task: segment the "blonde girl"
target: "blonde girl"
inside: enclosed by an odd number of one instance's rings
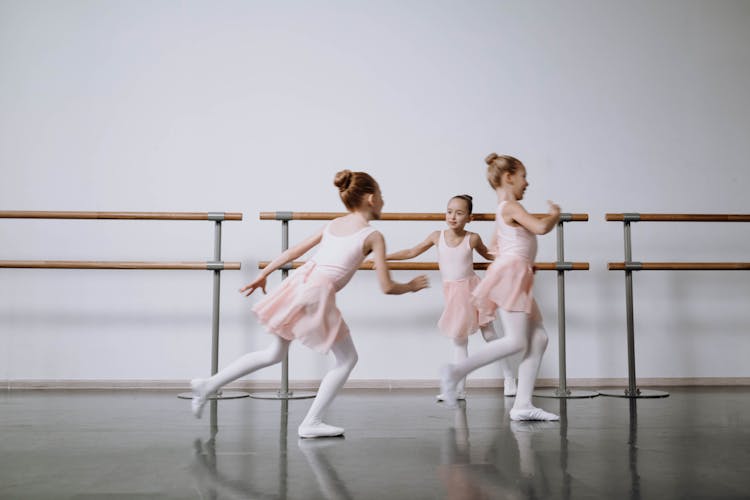
[[[533,267],[537,249],[536,235],[548,234],[559,221],[560,207],[549,201],[549,213],[539,219],[528,213],[520,203],[528,186],[526,169],[522,162],[511,156],[502,156],[492,153],[485,160],[487,164],[487,178],[497,197],[496,224],[497,255],[480,283],[473,292],[473,300],[479,311],[479,324],[486,324],[493,320],[498,312],[503,325],[505,336],[489,344],[480,351],[460,362],[446,365],[441,371],[441,387],[447,404],[455,405],[458,382],[468,374],[480,367],[518,352],[523,354],[518,370],[518,384],[515,401],[510,413],[511,420],[558,420],[559,416],[533,406],[531,397],[540,363],[549,340],[543,326],[540,312],[532,294],[534,274]]]

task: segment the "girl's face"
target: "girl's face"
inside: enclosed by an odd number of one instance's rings
[[[463,230],[464,226],[470,221],[471,215],[468,211],[468,206],[465,200],[458,198],[454,198],[449,201],[447,206],[445,218],[447,224],[451,229],[458,230]]]
[[[510,175],[508,179],[508,186],[513,194],[517,200],[523,199],[524,193],[529,184],[526,178],[526,170],[524,166],[518,168],[515,173]]]

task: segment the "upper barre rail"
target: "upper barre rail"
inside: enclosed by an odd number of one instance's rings
[[[0,268],[22,269],[95,269],[99,270],[106,269],[151,270],[241,270],[241,262],[197,262],[193,261],[185,262],[124,261],[60,261],[38,260],[1,260]]]
[[[81,219],[104,220],[218,220],[237,221],[242,220],[244,214],[235,212],[109,212],[87,211],[0,211],[0,218],[17,219]]]
[[[345,215],[349,212],[287,212],[280,211],[276,212],[260,212],[259,219],[262,220],[331,220]],[[381,214],[379,220],[400,221],[441,221],[445,220],[445,212],[435,213],[386,212]],[[582,213],[564,213],[560,215],[562,222],[583,221],[588,221],[588,214]],[[471,215],[473,221],[495,221],[495,213],[475,213]],[[542,217],[548,214],[531,214],[537,217]]]
[[[750,222],[750,214],[682,214],[650,213],[606,213],[606,221],[639,222],[637,221],[650,222]]]
[[[561,264],[556,262],[538,262],[534,264],[534,269],[547,271],[556,270],[589,270],[589,262],[566,262]],[[390,270],[416,270],[420,271],[435,270],[439,270],[438,262],[412,262],[388,261],[388,266]],[[279,269],[297,269],[306,263],[306,261],[294,261],[283,266]],[[363,262],[359,267],[360,270],[375,270],[375,262],[367,260]],[[480,262],[473,265],[474,270],[486,270],[491,263],[489,262]],[[269,265],[271,261],[261,261],[257,264],[259,269],[263,269]]]

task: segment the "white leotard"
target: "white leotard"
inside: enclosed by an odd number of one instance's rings
[[[465,279],[469,277],[473,274],[473,250],[470,244],[470,232],[467,232],[463,240],[456,247],[450,247],[445,239],[445,231],[441,231],[438,240],[437,250],[439,267],[443,281],[453,281]]]
[[[349,281],[364,259],[363,246],[364,240],[376,229],[369,225],[349,235],[343,236],[336,236],[330,232],[330,223],[324,229],[322,239],[317,251],[311,259],[316,265],[315,272],[320,272],[328,276],[334,284],[336,291],[342,289]]]
[[[513,256],[518,256],[530,262],[534,262],[537,251],[537,243],[536,236],[523,226],[512,226],[506,223],[502,216],[502,211],[503,205],[507,202],[503,201],[498,206],[496,214],[497,242],[498,247],[497,252],[498,258]]]

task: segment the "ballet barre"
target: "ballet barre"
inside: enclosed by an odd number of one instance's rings
[[[222,262],[221,257],[221,222],[226,221],[242,221],[243,213],[229,212],[110,212],[64,211],[0,211],[0,219],[56,219],[79,220],[167,220],[171,221],[204,220],[214,222],[214,255],[211,261],[197,262],[112,261],[62,260],[0,260],[0,268],[11,269],[50,269],[129,270],[209,270],[213,272],[211,372],[213,376],[218,370],[219,317],[220,311],[220,274],[222,270],[240,270],[241,262]],[[247,397],[246,393],[224,391],[215,397],[225,399]],[[193,398],[191,393],[183,393],[178,396],[185,399]]]
[[[598,392],[577,390],[573,391],[567,388],[566,361],[565,291],[564,286],[565,272],[572,271],[589,270],[589,262],[567,262],[564,258],[564,222],[585,222],[589,220],[588,213],[562,213],[556,227],[557,255],[556,262],[535,262],[534,269],[541,271],[557,271],[558,281],[559,386],[551,391],[535,391],[534,395],[542,397],[565,398],[586,398],[598,396]],[[261,212],[258,217],[262,220],[277,220],[282,222],[282,251],[288,249],[289,220],[330,220],[346,215],[346,212],[302,212],[278,211],[276,212]],[[387,212],[381,214],[380,221],[445,221],[445,213],[409,213]],[[389,261],[388,265],[390,270],[439,270],[438,262],[399,262]],[[282,386],[275,396],[251,394],[251,397],[257,397],[274,399],[292,397],[288,389],[288,358],[285,359],[282,365]],[[305,261],[294,261],[281,267],[282,279],[287,278],[289,270],[296,269],[304,265]],[[471,221],[495,221],[495,213],[474,213]],[[373,261],[364,261],[358,269],[372,271],[375,267]],[[474,263],[474,270],[486,270],[490,263],[486,262]],[[258,264],[260,269],[267,267],[270,261],[262,261]],[[548,214],[531,214],[538,218]]]
[[[533,264],[534,271],[545,271],[558,270],[562,271],[581,270],[589,270],[589,263],[585,262],[571,262],[560,264],[556,262],[537,262]],[[403,270],[434,271],[439,270],[439,266],[437,262],[414,262],[388,261],[388,268],[391,270]],[[279,267],[283,270],[290,270],[297,269],[303,266],[308,261],[294,261]],[[369,260],[363,262],[358,269],[361,270],[372,270],[376,269],[375,263]],[[490,264],[489,262],[480,262],[473,265],[474,270],[486,270]],[[271,261],[259,261],[258,268],[263,269],[269,265]]]
[[[623,222],[624,240],[624,262],[608,262],[608,270],[616,270],[625,272],[628,371],[628,386],[625,390],[599,391],[604,396],[635,398],[651,398],[668,397],[668,393],[663,391],[649,390],[642,390],[637,387],[635,364],[633,298],[632,271],[662,270],[683,271],[750,270],[750,262],[637,262],[632,260],[631,222],[750,222],[750,214],[669,214],[647,213],[608,213],[605,217],[606,221]]]

